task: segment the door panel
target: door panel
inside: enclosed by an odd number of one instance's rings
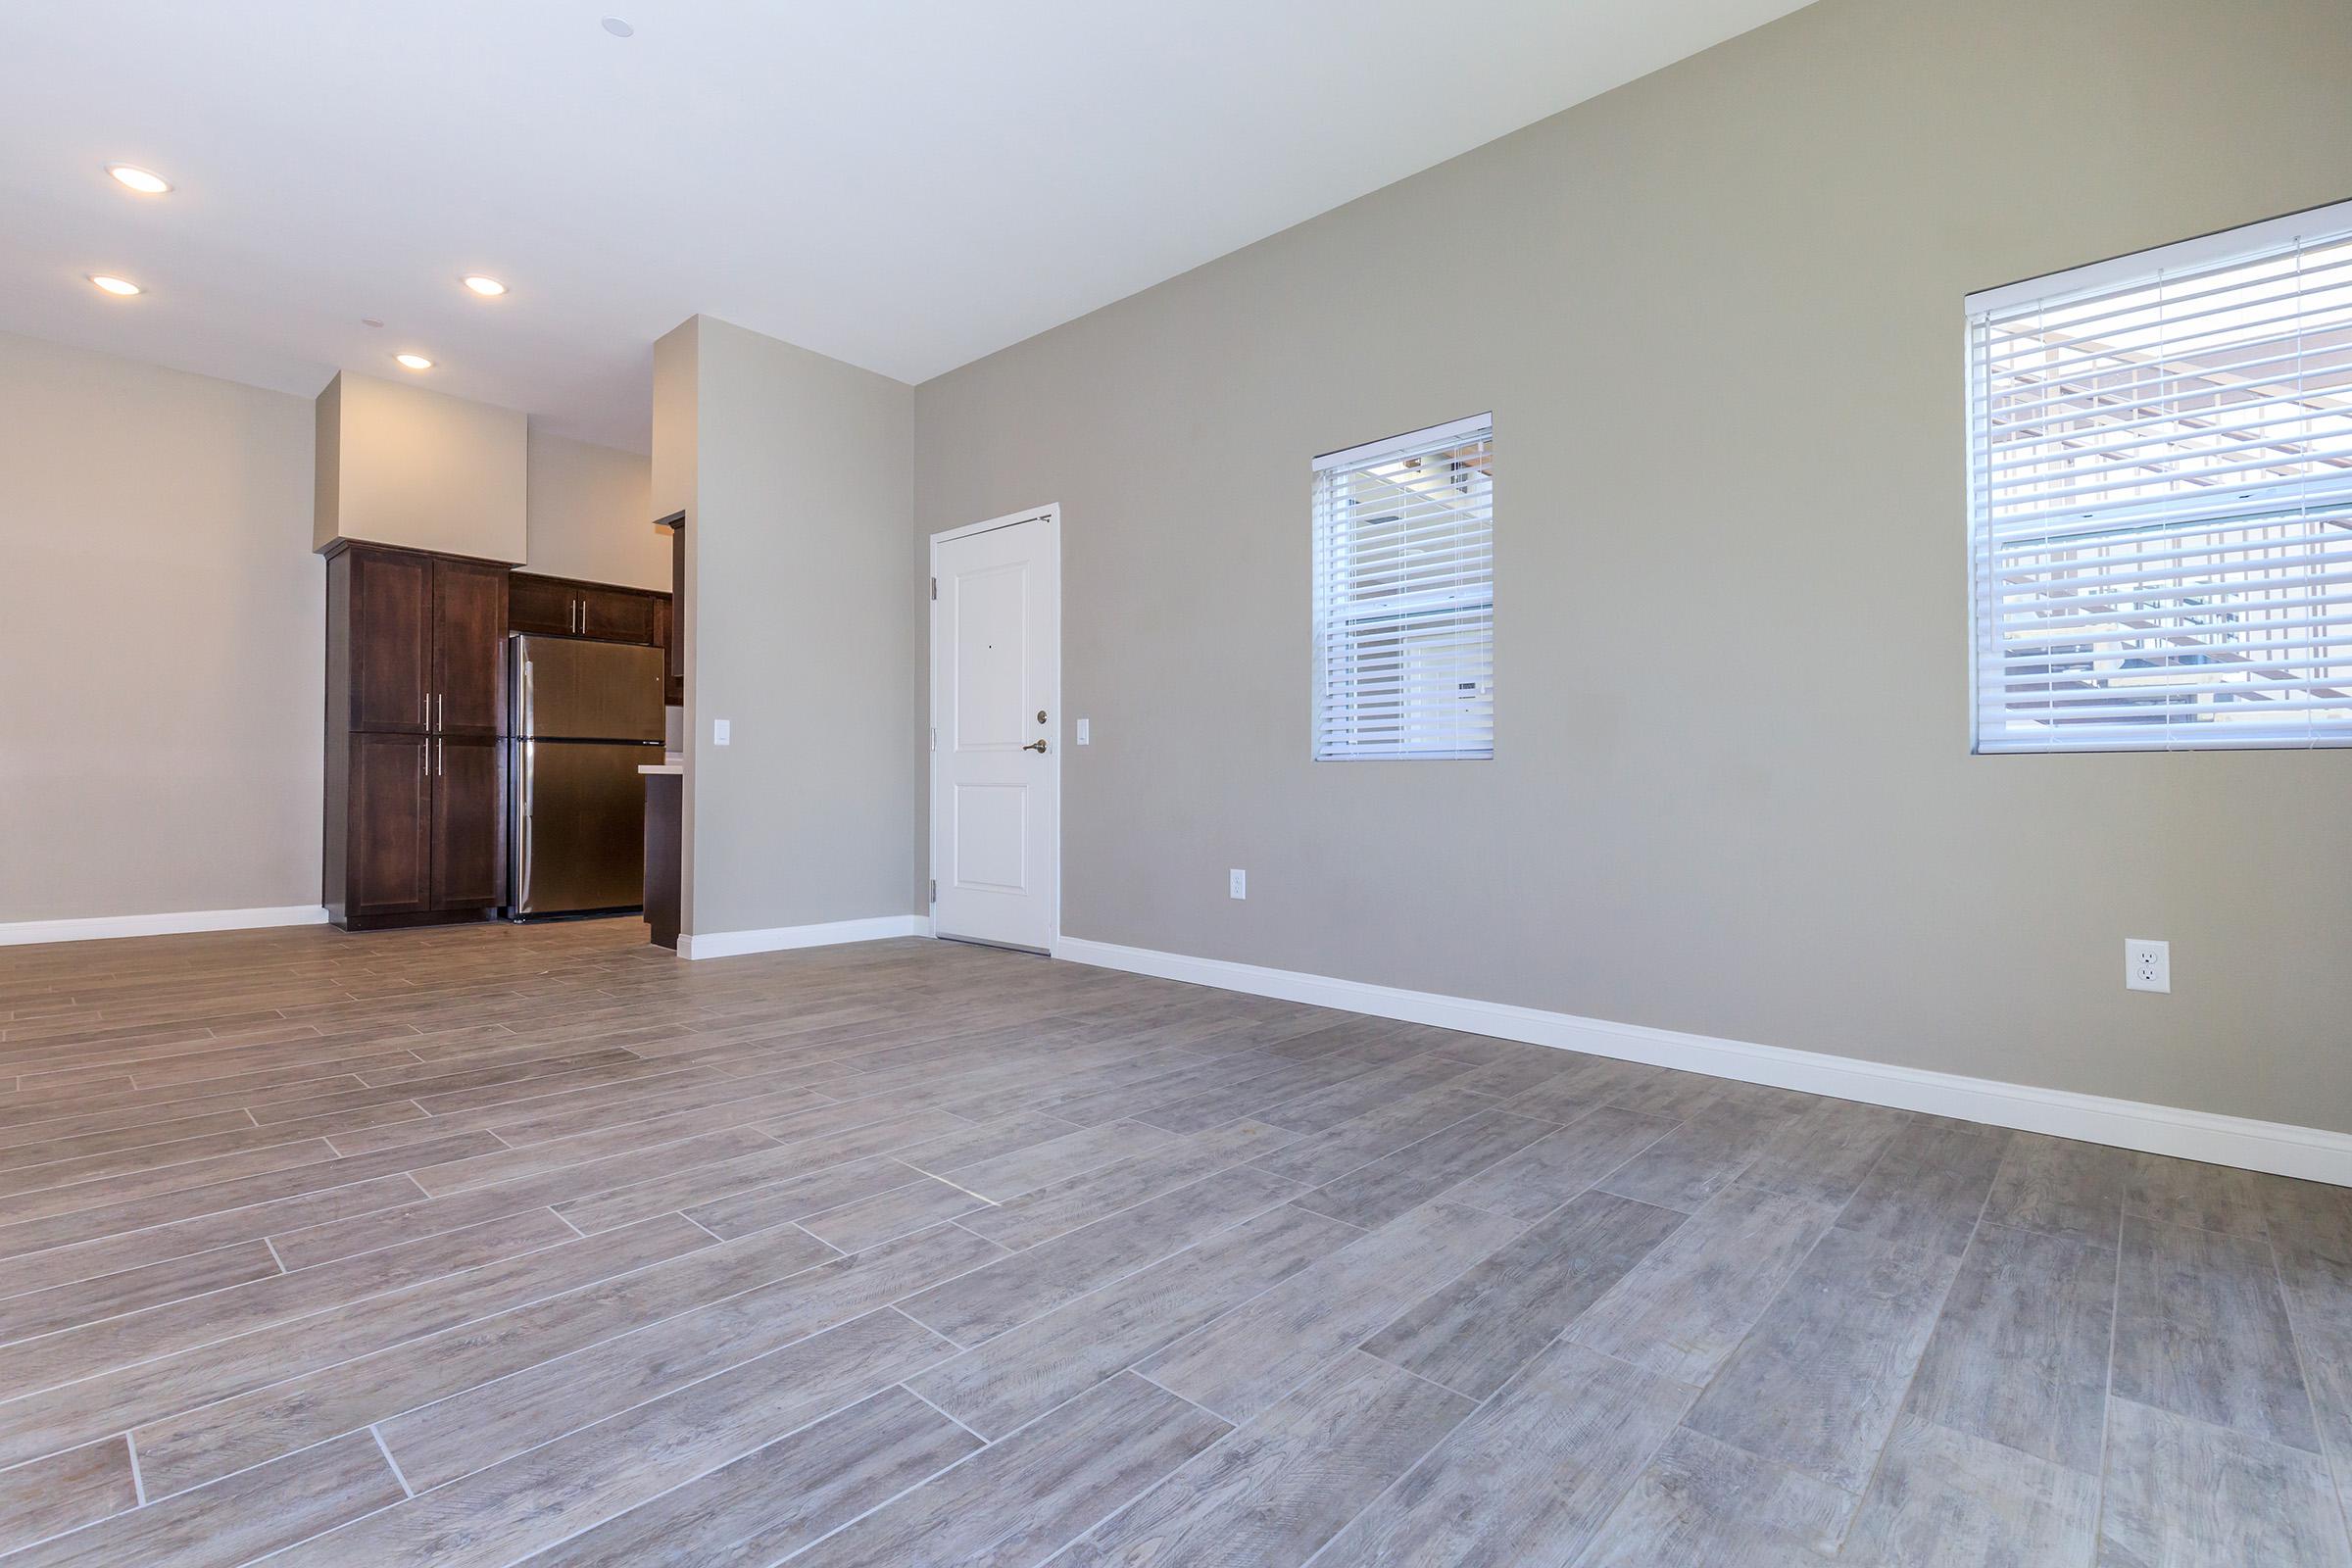
[[[953,827],[956,858],[952,877],[956,888],[1015,894],[1025,893],[1029,886],[1027,858],[1029,790],[1019,784],[959,782],[954,787],[955,816]]]
[[[431,782],[427,771],[432,742],[422,737],[360,732],[350,737],[350,849],[346,876],[346,906],[352,916],[419,912],[432,907],[431,842]]]
[[[584,588],[577,590],[582,603],[582,631],[585,636],[647,646],[655,644],[655,601],[650,595],[619,590]]]
[[[489,908],[506,903],[505,745],[496,739],[434,739],[432,793],[432,899],[435,909]]]
[[[512,904],[516,914],[531,914],[639,906],[643,899],[645,780],[636,767],[662,759],[658,746],[516,739],[513,744],[517,760],[515,870]]]
[[[422,733],[428,726],[432,669],[433,565],[429,557],[356,549],[350,553],[352,702],[351,725],[360,729]]]
[[[937,724],[932,788],[934,920],[938,934],[1035,949],[1049,948],[1057,925],[1058,782],[1058,517],[1050,513],[934,545],[937,592],[933,630],[933,714]]]
[[[509,584],[509,628],[515,631],[555,635],[573,635],[578,631],[575,611],[577,592],[571,585],[517,572],[511,574]]]
[[[442,734],[494,737],[506,731],[506,688],[503,658],[508,614],[506,567],[443,560],[434,564],[435,699],[434,724]]]

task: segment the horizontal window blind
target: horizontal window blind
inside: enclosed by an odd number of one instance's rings
[[[1481,416],[1315,459],[1313,488],[1314,756],[1319,760],[1492,758],[1494,741],[1493,420]]]
[[[1972,541],[1976,742],[1979,752],[2352,746],[2352,203],[2056,276],[1970,301]]]

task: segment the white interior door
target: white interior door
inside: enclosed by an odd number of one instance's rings
[[[1045,951],[1053,945],[1058,917],[1059,627],[1058,514],[1053,508],[936,536],[933,545],[931,852],[934,930],[938,935]]]

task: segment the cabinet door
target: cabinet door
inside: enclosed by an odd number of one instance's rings
[[[346,906],[350,915],[361,916],[415,912],[432,907],[430,740],[419,736],[356,732],[350,738],[349,843],[346,872]]]
[[[494,736],[505,734],[507,702],[504,652],[508,616],[507,568],[474,563],[444,561],[434,563],[435,728],[446,735]]]
[[[576,590],[582,599],[583,635],[605,640],[651,646],[655,635],[655,598],[648,593],[591,587]]]
[[[431,906],[444,910],[491,907],[505,904],[507,884],[506,797],[506,743],[500,740],[439,737],[433,742]]]
[[[512,630],[536,634],[576,635],[579,629],[576,612],[577,590],[568,584],[517,572],[510,575],[508,605],[509,626]]]
[[[352,686],[351,727],[368,730],[421,733],[429,727],[429,695],[432,689],[433,562],[429,557],[354,549],[351,553],[350,658]]]

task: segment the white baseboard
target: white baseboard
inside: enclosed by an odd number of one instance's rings
[[[0,923],[0,946],[11,946],[302,925],[325,923],[328,914],[322,906],[312,905],[173,912],[6,923]]]
[[[1054,948],[1054,956],[1086,964],[1950,1117],[2343,1186],[2352,1186],[2352,1135],[1591,1018],[1545,1010],[1065,937]]]
[[[680,934],[678,952],[681,958],[700,959],[931,934],[927,916],[894,915],[787,927],[702,934]]]

